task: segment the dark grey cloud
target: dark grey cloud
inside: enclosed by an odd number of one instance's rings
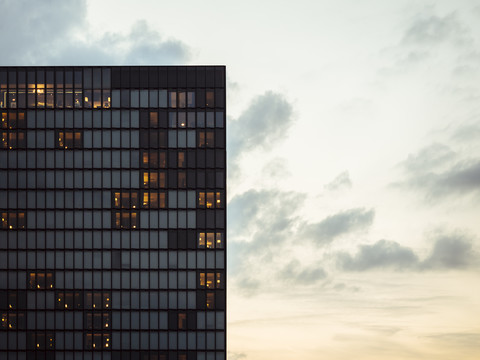
[[[323,267],[318,264],[311,265],[306,267],[301,264],[298,260],[293,260],[277,273],[277,277],[280,281],[285,282],[290,284],[301,285],[313,285],[326,278],[327,274]]]
[[[1,65],[67,65],[140,64],[161,64],[184,63],[188,61],[190,54],[189,48],[180,41],[169,39],[164,39],[162,35],[153,29],[144,21],[138,21],[124,34],[116,33],[92,34],[86,19],[87,7],[85,0],[62,1],[58,0],[51,0],[39,2],[24,0],[12,1],[0,0],[0,44],[4,50],[0,59]]]
[[[364,271],[380,269],[390,269],[400,271],[454,270],[465,269],[477,266],[479,262],[478,254],[473,250],[472,241],[463,235],[455,234],[439,234],[434,241],[428,256],[422,260],[419,257],[411,248],[403,246],[398,243],[393,241],[381,240],[371,245],[360,245],[356,254],[353,256],[345,252],[336,253],[336,259],[338,267],[346,271]]]
[[[375,215],[374,209],[354,208],[331,215],[319,222],[305,225],[302,230],[302,235],[312,239],[317,245],[323,245],[329,243],[339,236],[356,231],[365,230],[372,225]]]
[[[480,158],[470,158],[462,160],[461,156],[453,151],[447,146],[437,143],[429,146],[421,150],[415,155],[411,155],[403,162],[400,165],[404,172],[405,177],[403,181],[396,182],[392,185],[402,188],[424,192],[426,200],[431,201],[436,201],[453,196],[464,195],[480,192]]]
[[[424,46],[440,44],[447,41],[451,41],[456,44],[463,43],[461,44],[468,43],[470,40],[467,30],[462,25],[457,13],[451,13],[443,17],[433,15],[423,16],[416,19],[413,22],[405,32],[402,42],[405,44],[411,44]]]
[[[421,264],[425,269],[461,269],[466,268],[475,263],[475,254],[473,250],[472,243],[469,239],[461,235],[442,235],[434,244],[430,254]]]
[[[477,193],[480,191],[480,160],[469,160],[457,163],[445,171],[439,172],[431,172],[414,174],[410,174],[409,178],[404,182],[399,185],[416,190],[420,190],[424,192],[428,201],[438,201],[447,197]]]
[[[363,271],[378,268],[392,268],[397,270],[408,269],[418,265],[418,258],[410,248],[404,247],[394,241],[381,240],[371,245],[361,245],[356,255],[352,256],[347,253],[339,253],[337,259],[340,268],[347,271]]]
[[[253,100],[248,108],[235,120],[230,121],[228,133],[228,145],[229,159],[234,162],[239,155],[258,148],[267,150],[272,147],[274,143],[286,137],[289,129],[293,123],[293,107],[282,94],[268,91]]]
[[[345,172],[340,173],[335,179],[323,187],[327,190],[332,191],[344,189],[348,189],[352,187],[352,184],[348,171],[343,171]]]

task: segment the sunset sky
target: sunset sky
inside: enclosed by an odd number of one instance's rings
[[[93,0],[0,0],[0,65],[122,65],[219,64],[227,67],[228,149],[228,360],[464,359],[480,359],[480,2],[471,0],[329,0],[155,1]]]

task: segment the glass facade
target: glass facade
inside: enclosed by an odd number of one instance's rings
[[[0,359],[123,360],[226,360],[226,149],[225,66],[174,66],[167,67],[0,67],[1,142],[0,147]]]

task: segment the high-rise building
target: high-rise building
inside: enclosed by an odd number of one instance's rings
[[[0,67],[0,106],[1,120],[0,167],[0,360],[98,360],[224,360],[226,356],[226,128],[225,66],[151,66],[145,67],[113,66],[109,67]]]

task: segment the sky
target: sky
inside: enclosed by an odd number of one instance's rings
[[[0,0],[0,65],[122,65],[219,64],[227,66],[228,150],[228,360],[312,359],[480,359],[480,3],[466,0],[331,0],[155,1],[93,0]]]

